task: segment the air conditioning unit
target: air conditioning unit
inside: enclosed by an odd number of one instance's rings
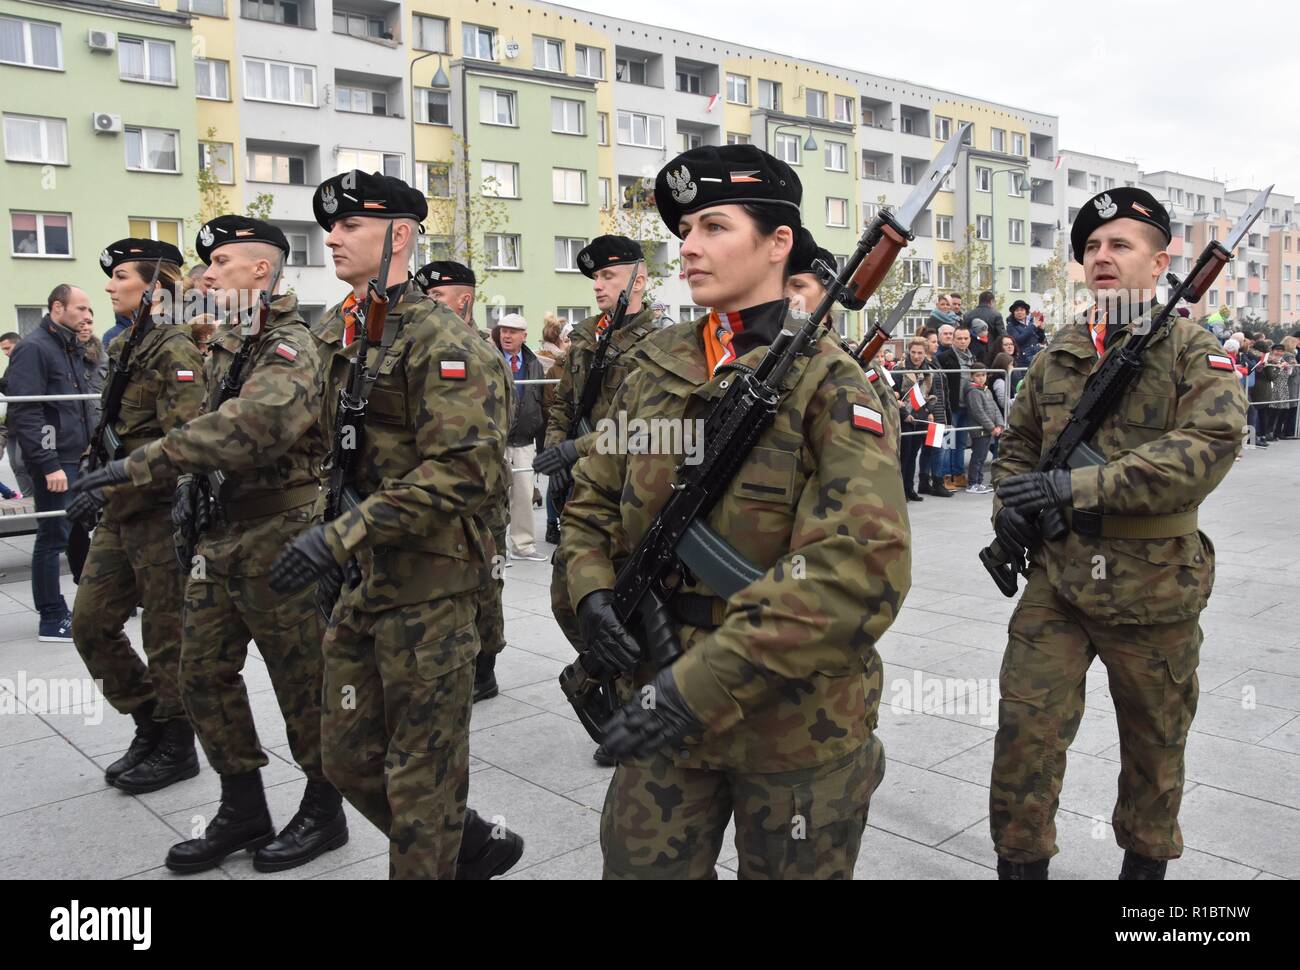
[[[87,40],[89,48],[93,51],[104,52],[114,52],[116,39],[113,32],[100,29],[92,29],[88,31]]]
[[[103,134],[122,133],[123,127],[122,116],[103,112],[94,112],[92,116],[92,125],[96,134]]]

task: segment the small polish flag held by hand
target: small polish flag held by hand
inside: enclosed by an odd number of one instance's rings
[[[918,410],[924,406],[926,399],[918,384],[913,384],[908,393],[908,400],[914,410]]]
[[[944,437],[945,429],[945,424],[935,422],[929,424],[926,432],[925,445],[928,447],[939,447]]]
[[[712,111],[720,99],[720,93],[715,93],[709,97],[706,108],[706,112],[712,112]]]

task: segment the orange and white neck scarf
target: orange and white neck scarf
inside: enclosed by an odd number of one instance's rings
[[[1105,355],[1105,343],[1108,313],[1094,308],[1091,322],[1089,328],[1092,341],[1100,357]]]
[[[737,354],[733,342],[736,335],[745,328],[739,312],[721,313],[711,311],[702,325],[702,335],[710,377],[721,367],[737,359]]]

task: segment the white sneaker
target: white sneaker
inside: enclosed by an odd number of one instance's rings
[[[520,561],[546,562],[548,557],[541,554],[535,550],[530,553],[524,553],[517,551],[510,551],[509,558]]]

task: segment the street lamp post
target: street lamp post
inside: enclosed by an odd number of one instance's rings
[[[990,173],[990,192],[991,196],[990,207],[990,218],[992,222],[991,251],[992,273],[992,289],[996,294],[998,270],[996,259],[996,192],[993,178],[998,174],[1011,173],[1012,177],[1012,187],[1019,186],[1023,189],[1024,170],[1020,168],[1002,168],[994,170]]]
[[[418,62],[431,56],[436,56],[440,59],[430,84],[431,88],[446,89],[450,88],[450,82],[442,66],[442,54],[438,52],[429,52],[412,59],[408,71],[410,98],[410,127],[411,149],[410,162],[411,166],[410,183],[415,186],[416,181],[416,101],[414,79],[414,68]],[[417,245],[412,252],[413,265],[418,265],[419,254]],[[425,186],[416,186],[423,194],[426,190]]]

